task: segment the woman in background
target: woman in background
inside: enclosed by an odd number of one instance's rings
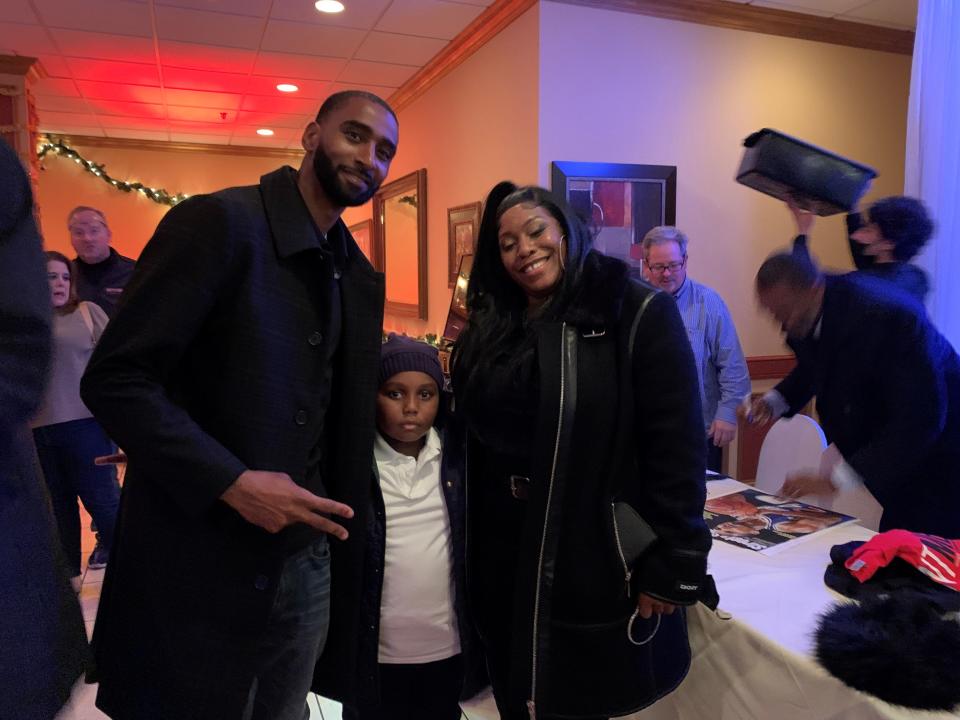
[[[469,321],[455,348],[452,376],[459,422],[467,427],[467,588],[486,653],[494,694],[502,718],[604,718],[632,713],[674,689],[686,674],[691,659],[684,613],[675,609],[702,598],[710,536],[702,516],[705,498],[705,451],[698,386],[692,351],[672,297],[630,279],[626,264],[590,250],[593,241],[583,222],[545,189],[501,183],[490,192],[483,215],[468,290]]]
[[[93,458],[114,453],[114,446],[79,397],[80,381],[94,347],[107,323],[107,316],[97,304],[77,301],[72,262],[59,252],[48,251],[47,256],[47,272],[54,315],[53,331],[54,347],[49,380],[41,407],[31,424],[38,453],[50,496],[68,569],[76,588],[81,572],[80,518],[77,497],[81,500],[97,526],[106,549],[111,548],[119,500],[119,491],[112,466],[96,466]]]

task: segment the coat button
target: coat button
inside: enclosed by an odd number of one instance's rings
[[[316,346],[322,343],[323,337],[319,331],[315,331],[310,335],[308,339],[308,343],[312,346]]]
[[[255,579],[254,583],[254,587],[258,590],[262,591],[266,589],[269,585],[269,578],[264,574],[259,574]]]
[[[306,411],[301,409],[297,411],[294,419],[295,423],[299,426],[303,426],[307,424],[308,415]]]

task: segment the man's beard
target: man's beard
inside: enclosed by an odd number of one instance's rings
[[[379,188],[379,183],[374,183],[370,177],[366,177],[367,186],[364,190],[354,189],[345,185],[341,180],[330,158],[318,147],[314,154],[313,163],[313,170],[322,189],[332,203],[338,207],[351,207],[363,205],[374,195]]]

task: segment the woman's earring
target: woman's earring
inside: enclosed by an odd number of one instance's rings
[[[558,253],[560,266],[562,272],[565,272],[565,265],[563,253],[563,243],[565,239],[565,235],[562,235],[558,243]]]

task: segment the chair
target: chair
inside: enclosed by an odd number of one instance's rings
[[[776,494],[781,488],[788,473],[805,468],[815,469],[819,467],[824,450],[827,446],[826,437],[817,422],[808,416],[799,414],[789,419],[779,419],[769,430],[762,443],[758,462],[755,488],[766,493]],[[823,506],[818,496],[808,496],[801,499],[812,504]]]
[[[860,525],[871,530],[878,531],[883,508],[872,494],[863,486],[839,492],[828,499],[821,507],[858,518]],[[823,453],[820,466],[821,473],[830,471],[834,465],[842,458],[835,446],[831,445]]]

